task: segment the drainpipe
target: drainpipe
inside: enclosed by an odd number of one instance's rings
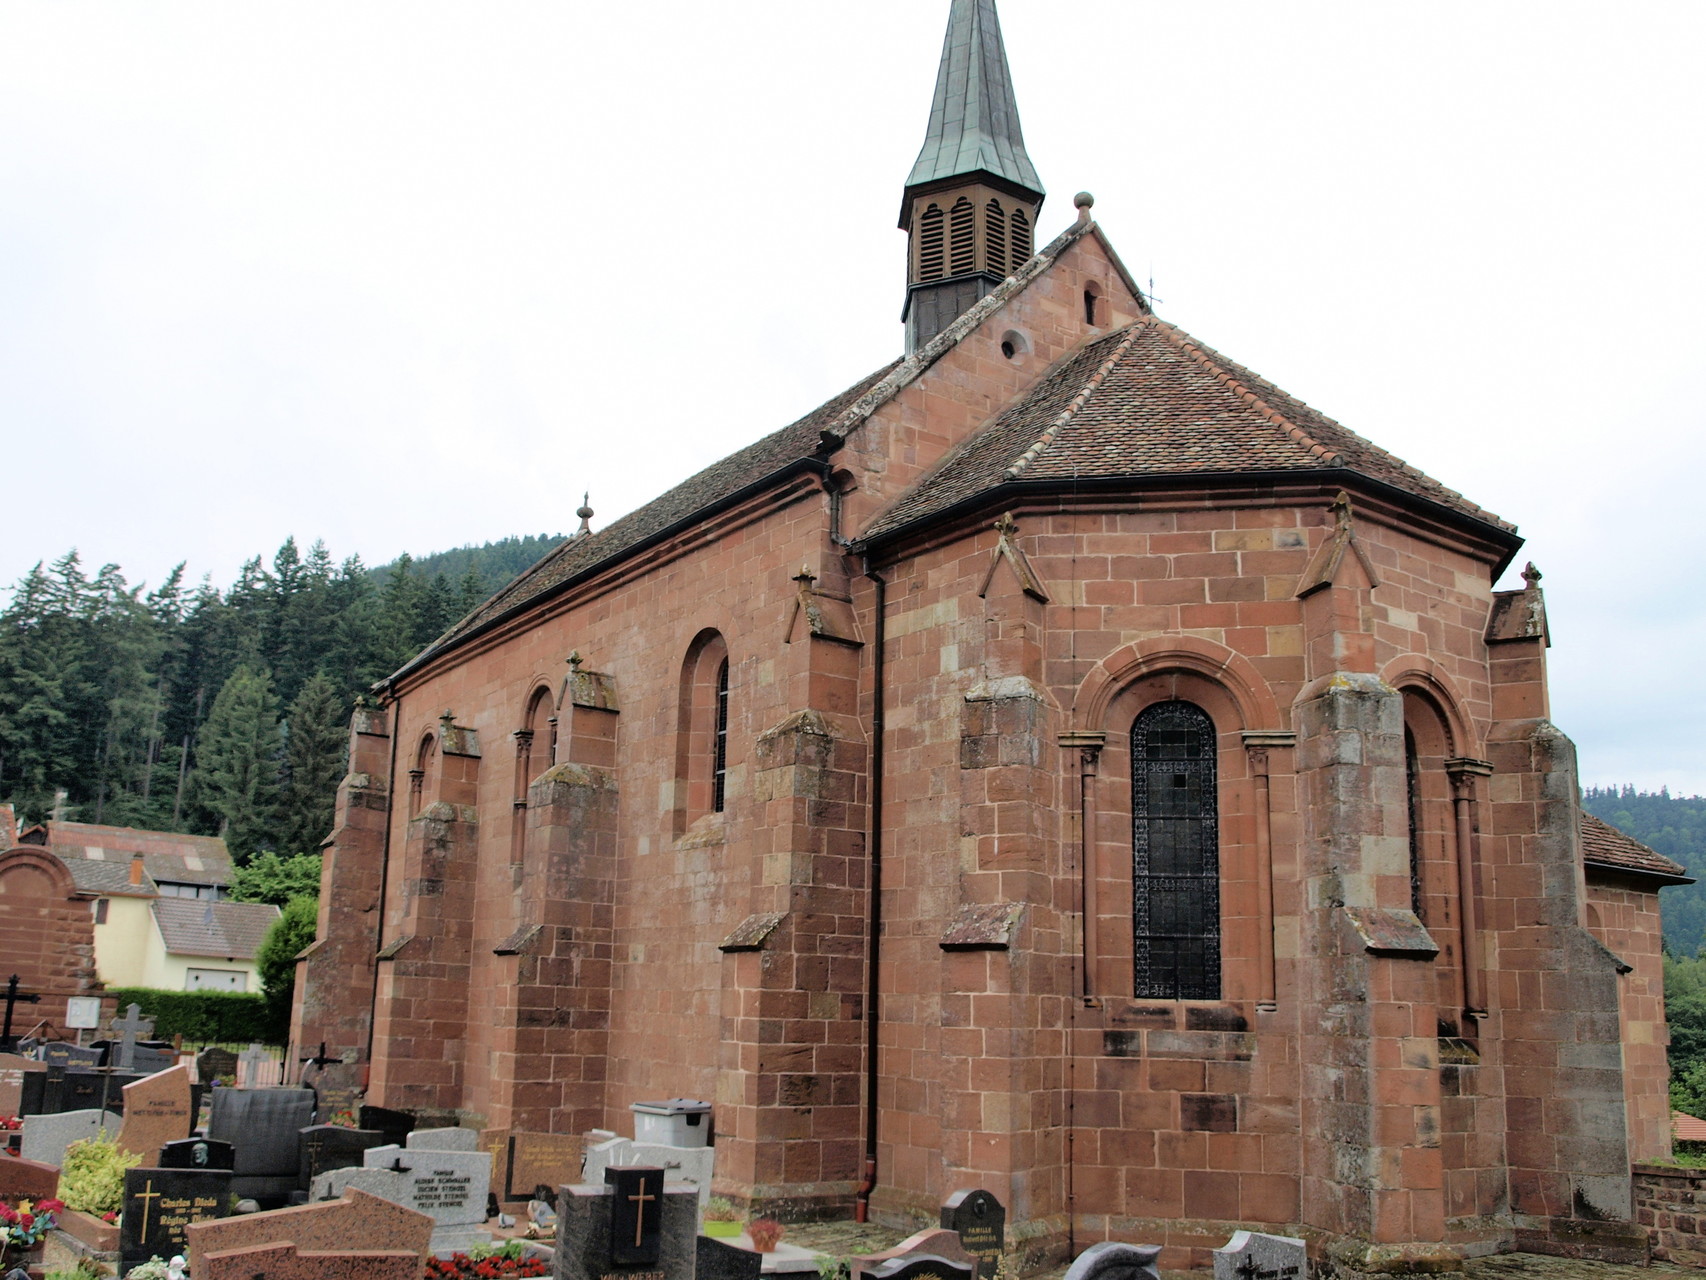
[[[381,877],[377,910],[379,914],[376,952],[383,949],[385,941],[384,937],[389,868],[397,774],[396,768],[401,719],[400,715],[401,699],[394,697],[391,702],[389,727],[391,739],[389,774],[387,780],[384,839],[382,845]],[[363,1083],[365,1089],[372,1067],[377,1011],[377,996],[379,981],[378,960],[373,961],[373,977]]]
[[[883,815],[886,582],[865,557],[863,571],[875,589],[872,734],[870,757],[870,808],[868,910],[868,964],[866,998],[866,1107],[864,1180],[855,1194],[855,1221],[861,1224],[868,1220],[870,1196],[876,1184],[878,1144],[879,1033],[879,963],[882,926],[881,889]]]

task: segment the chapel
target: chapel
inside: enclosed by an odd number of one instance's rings
[[[352,719],[350,761],[326,850],[318,940],[300,958],[294,1039],[356,1073],[370,1102],[476,1128],[628,1132],[632,1102],[685,1095],[714,1103],[716,1191],[781,1215],[930,1221],[953,1192],[984,1187],[1007,1207],[1008,1244],[1036,1263],[1109,1239],[1166,1244],[1162,1266],[1201,1266],[1238,1226],[1304,1237],[1322,1265],[1345,1273],[1452,1269],[1464,1256],[1522,1248],[1628,1259],[1646,1255],[1631,1209],[1631,1162],[1669,1152],[1657,892],[1682,870],[1580,813],[1574,746],[1549,720],[1542,576],[1494,590],[1522,546],[1514,526],[1162,319],[1080,194],[1067,228],[1038,245],[1046,193],[1023,139],[994,0],[952,0],[933,106],[899,209],[907,246],[903,353],[815,409],[606,526],[568,539],[380,685]]]

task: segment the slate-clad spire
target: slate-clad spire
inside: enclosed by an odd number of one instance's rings
[[[994,0],[953,0],[926,138],[906,185],[910,189],[948,179],[984,173],[1013,184],[1040,202],[1045,191],[1026,151]]]
[[[905,312],[909,350],[929,340],[1032,257],[1035,221],[1045,192],[1025,148],[994,0],[953,0],[926,138],[907,182],[899,225],[909,233],[908,297]]]

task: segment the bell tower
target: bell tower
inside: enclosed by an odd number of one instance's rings
[[[908,352],[928,342],[1027,261],[1034,253],[1034,227],[1045,193],[1024,144],[994,0],[953,0],[926,138],[907,181],[899,226],[909,233],[907,297],[904,314]]]

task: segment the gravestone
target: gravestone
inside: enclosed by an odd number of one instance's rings
[[[231,1174],[225,1171],[137,1168],[126,1171],[124,1204],[121,1216],[120,1253],[124,1268],[147,1261],[155,1255],[168,1259],[188,1248],[184,1229],[190,1223],[228,1216],[235,1204]]]
[[[366,1067],[362,1063],[334,1061],[319,1064],[304,1074],[303,1085],[313,1089],[317,1097],[316,1118],[319,1124],[335,1123],[334,1117],[346,1116],[351,1124],[355,1122],[363,1090],[361,1080]]]
[[[433,1251],[465,1250],[474,1244],[489,1242],[490,1234],[482,1229],[490,1183],[491,1156],[484,1152],[410,1150],[389,1144],[364,1151],[362,1167],[336,1169],[315,1178],[309,1191],[311,1203],[341,1196],[347,1188],[354,1187],[431,1216],[435,1223],[432,1244]]]
[[[1224,1248],[1214,1250],[1214,1280],[1307,1280],[1307,1250],[1304,1240],[1241,1230],[1234,1233]]]
[[[237,1055],[229,1050],[215,1046],[204,1050],[196,1057],[197,1080],[204,1085],[212,1085],[216,1080],[230,1085],[235,1083],[238,1061]]]
[[[336,1169],[361,1166],[366,1151],[385,1144],[383,1134],[377,1131],[353,1129],[334,1125],[313,1125],[300,1130],[299,1152],[300,1156],[298,1186],[302,1191],[309,1191],[314,1178]]]
[[[941,1227],[957,1232],[964,1250],[976,1259],[977,1280],[993,1280],[1004,1249],[1005,1209],[992,1193],[979,1189],[957,1192],[946,1201],[941,1211]]]
[[[21,1110],[24,1078],[25,1074],[40,1074],[46,1070],[44,1064],[17,1054],[0,1053],[0,1116],[18,1116],[24,1114]]]
[[[117,1060],[112,1064],[120,1069],[128,1071],[134,1068],[136,1047],[139,1037],[150,1034],[154,1026],[154,1019],[141,1017],[140,1006],[131,1002],[123,1019],[115,1018],[112,1024],[112,1030],[120,1034]]]
[[[211,1169],[231,1171],[235,1165],[235,1147],[230,1142],[200,1137],[191,1137],[165,1143],[160,1154],[159,1167],[171,1169]]]
[[[218,1280],[225,1273],[211,1260],[216,1256],[284,1244],[325,1259],[327,1267],[316,1276],[367,1280],[369,1273],[359,1269],[357,1261],[367,1251],[384,1256],[403,1253],[415,1260],[410,1280],[418,1278],[429,1248],[433,1227],[430,1217],[352,1187],[341,1199],[200,1223],[188,1228],[188,1261],[195,1280]],[[238,1280],[251,1280],[256,1270],[237,1271]],[[347,1258],[340,1255],[357,1248],[364,1252]],[[268,1280],[274,1280],[274,1271],[261,1270]]]
[[[661,1247],[661,1225],[664,1169],[653,1166],[608,1167],[604,1171],[605,1184],[612,1189],[610,1244],[612,1262],[619,1266],[649,1266],[658,1263]]]
[[[957,1263],[947,1258],[921,1253],[915,1253],[895,1258],[862,1271],[867,1280],[972,1280],[975,1273],[973,1263]]]
[[[300,1166],[299,1148],[300,1130],[310,1122],[315,1099],[311,1090],[284,1088],[248,1089],[215,1089],[208,1128],[208,1136],[233,1143],[237,1151],[233,1189],[239,1197],[280,1201],[296,1190]]]
[[[663,1189],[657,1219],[657,1262],[620,1265],[613,1258],[612,1214],[617,1191],[607,1186],[581,1184],[562,1187],[554,1269],[555,1280],[687,1280],[695,1271],[698,1211],[697,1196],[687,1188]],[[632,1242],[632,1224],[623,1237],[624,1242]]]
[[[358,1112],[358,1128],[365,1130],[377,1130],[385,1135],[387,1145],[404,1145],[408,1134],[415,1128],[415,1117],[410,1113],[374,1106],[363,1105]]]
[[[709,1202],[716,1151],[715,1147],[687,1148],[654,1143],[643,1143],[617,1136],[586,1148],[581,1180],[596,1185],[603,1177],[606,1168],[628,1165],[658,1166],[664,1169],[668,1184],[684,1184],[693,1188],[699,1196],[701,1215]]]
[[[763,1260],[763,1255],[716,1238],[699,1236],[696,1241],[696,1251],[694,1280],[760,1280]]]
[[[56,1165],[0,1154],[0,1201],[13,1204],[20,1200],[36,1201],[57,1196],[59,1169]]]
[[[50,1042],[42,1047],[41,1061],[48,1065],[77,1070],[93,1070],[103,1065],[104,1055],[101,1049],[81,1046],[68,1042]]]
[[[145,1165],[157,1164],[161,1148],[167,1143],[188,1136],[192,1126],[192,1096],[189,1068],[179,1065],[124,1086],[124,1120],[118,1140],[120,1146],[141,1156]]]
[[[246,1247],[208,1255],[195,1274],[196,1280],[418,1280],[422,1273],[422,1259],[408,1252],[368,1250],[309,1251],[289,1242]]]
[[[25,1158],[58,1167],[63,1164],[65,1150],[73,1142],[92,1137],[101,1131],[115,1136],[121,1124],[119,1117],[109,1112],[94,1110],[28,1116],[24,1122],[21,1155]]]
[[[585,1142],[582,1136],[522,1132],[510,1134],[503,1150],[502,1200],[513,1202],[526,1201],[532,1197],[537,1186],[544,1184],[552,1188],[581,1181]]]
[[[852,1280],[859,1280],[897,1261],[922,1256],[944,1260],[966,1270],[975,1270],[977,1258],[965,1248],[959,1233],[946,1228],[933,1228],[917,1232],[890,1249],[868,1255],[854,1256],[848,1260]]]
[[[478,1131],[464,1128],[434,1128],[430,1129],[414,1129],[407,1136],[404,1144],[407,1150],[422,1151],[471,1152],[478,1150]]]
[[[138,1043],[133,1050],[129,1071],[141,1075],[154,1074],[178,1065],[179,1055],[168,1045],[153,1045]]]
[[[239,1087],[251,1089],[281,1085],[282,1064],[273,1055],[258,1043],[253,1043],[239,1056],[239,1066],[237,1081]]]
[[[1160,1280],[1155,1261],[1161,1251],[1161,1246],[1138,1246],[1114,1242],[1103,1242],[1086,1249],[1067,1271],[1065,1280]]]

